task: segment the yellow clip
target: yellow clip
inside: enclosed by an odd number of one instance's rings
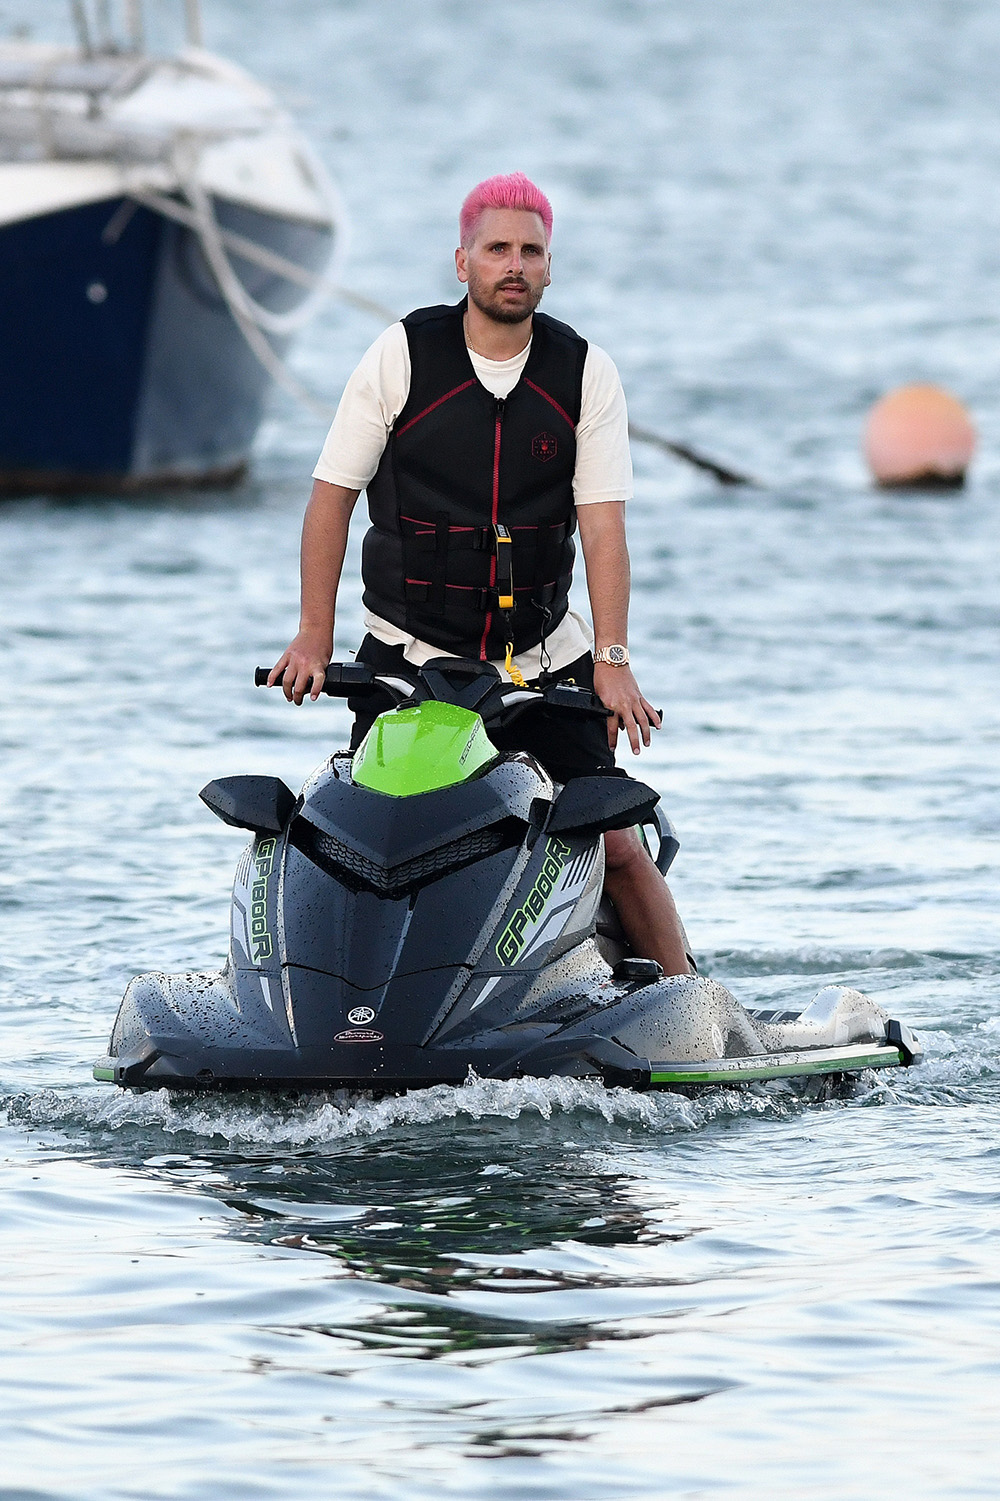
[[[515,687],[524,688],[528,686],[520,670],[513,661],[513,643],[509,641],[506,645],[505,668]]]

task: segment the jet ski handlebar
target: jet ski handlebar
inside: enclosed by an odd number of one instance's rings
[[[543,707],[558,713],[607,719],[610,713],[591,690],[563,682],[526,688],[504,683],[493,665],[454,658],[435,658],[418,668],[406,666],[398,673],[377,673],[365,663],[332,663],[327,667],[322,693],[338,697],[362,697],[378,692],[387,693],[397,707],[414,705],[432,699],[457,704],[478,713],[486,724],[507,724],[533,708]],[[254,676],[255,686],[267,686],[270,669],[258,666]],[[274,686],[282,685],[280,676]]]
[[[331,663],[326,670],[322,692],[328,696],[343,696],[366,695],[380,688],[388,691],[401,702],[413,696],[415,680],[411,681],[404,676],[386,675],[379,676],[365,663]],[[267,686],[271,668],[257,667],[254,674],[255,687]],[[283,683],[284,673],[280,673],[273,686],[280,687]]]

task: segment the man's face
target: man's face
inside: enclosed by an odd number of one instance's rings
[[[456,250],[456,267],[459,280],[467,284],[471,302],[489,318],[502,323],[520,323],[531,315],[541,300],[544,289],[550,282],[550,260],[543,223],[538,214],[520,210],[493,209],[483,212],[472,246]]]

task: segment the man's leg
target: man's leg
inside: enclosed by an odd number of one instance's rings
[[[685,935],[671,893],[634,829],[611,831],[605,835],[605,890],[615,908],[620,923],[636,955],[658,961],[667,975],[686,975],[693,972],[686,951]]]

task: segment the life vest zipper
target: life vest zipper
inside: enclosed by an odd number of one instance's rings
[[[498,519],[500,479],[500,463],[502,426],[505,404],[504,398],[496,397],[495,402],[495,430],[491,518],[492,526],[496,526]],[[493,611],[488,609],[480,649],[480,660],[488,661],[487,644],[493,621]],[[494,547],[490,568],[490,591],[496,588],[497,568],[496,552]]]

